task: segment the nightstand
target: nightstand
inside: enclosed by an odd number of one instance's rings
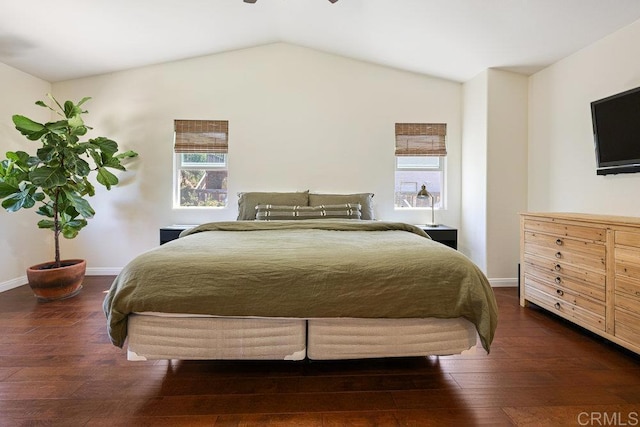
[[[443,244],[457,250],[457,229],[455,228],[444,225],[438,225],[437,227],[433,227],[423,224],[416,224],[416,226],[420,228],[426,232],[433,240]]]
[[[181,232],[185,230],[196,226],[194,225],[171,225],[160,228],[160,245],[176,239],[178,238]]]

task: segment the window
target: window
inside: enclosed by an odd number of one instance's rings
[[[175,156],[175,205],[181,207],[224,207],[227,203],[227,184],[228,170],[227,166],[228,148],[228,121],[200,120],[175,120],[174,150]]]
[[[396,162],[395,173],[395,208],[429,207],[431,202],[429,198],[418,198],[417,195],[423,184],[432,196],[435,209],[444,207],[444,157],[446,153],[445,139],[446,135],[446,124],[396,123],[395,127],[396,137],[395,158]]]

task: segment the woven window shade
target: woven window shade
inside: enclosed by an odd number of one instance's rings
[[[228,153],[228,121],[208,120],[175,120],[175,138],[174,151],[177,153]]]
[[[396,156],[445,156],[447,155],[445,142],[446,138],[446,124],[442,123],[435,124],[421,123],[395,123],[396,142],[395,153]]]

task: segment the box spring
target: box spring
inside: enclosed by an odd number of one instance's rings
[[[320,360],[441,355],[459,354],[476,347],[477,335],[474,325],[464,318],[446,319],[365,319],[343,318],[309,319],[285,318],[219,317],[179,315],[173,316],[156,313],[129,315],[128,330],[128,360],[170,359],[253,360],[301,360],[305,358]]]

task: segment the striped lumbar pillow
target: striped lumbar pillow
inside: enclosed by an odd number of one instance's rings
[[[361,219],[361,204],[346,203],[346,204],[312,206],[285,206],[262,204],[256,206],[256,220],[293,220],[316,219],[327,219],[331,218],[344,219]]]

